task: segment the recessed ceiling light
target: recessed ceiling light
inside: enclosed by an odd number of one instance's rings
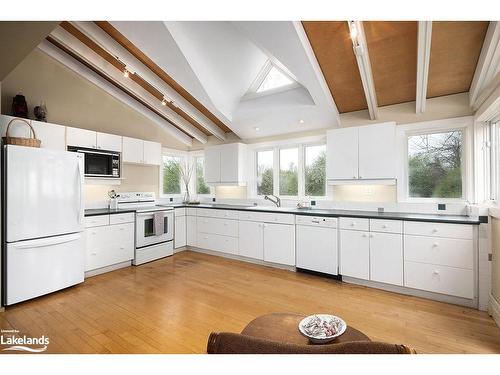
[[[256,130],[254,131],[260,131],[260,128],[258,127],[253,128]]]
[[[304,124],[305,123],[303,119],[300,119],[299,122],[300,124]]]
[[[350,32],[350,36],[353,41],[356,41],[358,34],[358,32],[356,24],[354,21],[350,21],[349,24]]]

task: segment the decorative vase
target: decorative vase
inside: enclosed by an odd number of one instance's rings
[[[47,122],[47,109],[44,101],[42,101],[38,107],[37,105],[34,109],[34,113],[36,120],[40,121]]]
[[[184,194],[183,201],[184,204],[188,204],[190,201],[190,194],[189,189],[186,185],[186,189]]]
[[[28,108],[27,103],[24,96],[22,94],[18,94],[13,98],[12,107],[12,115],[15,117],[28,118]]]

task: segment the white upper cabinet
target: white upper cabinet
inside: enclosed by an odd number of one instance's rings
[[[96,148],[99,149],[118,152],[122,152],[122,137],[116,135],[104,133],[96,132]]]
[[[245,175],[246,151],[246,145],[239,143],[234,143],[208,147],[210,148],[205,149],[205,181],[210,184],[242,185],[246,184]]]
[[[396,175],[396,129],[394,123],[384,123],[370,126],[364,126],[359,128],[359,141],[358,145],[359,151],[359,179],[394,179]]]
[[[32,120],[26,120],[33,126],[37,139],[41,140],[41,148],[44,148],[56,150],[65,150],[65,127],[63,126],[49,123]],[[16,137],[30,137],[30,128],[25,123],[16,121],[12,123],[9,135]],[[0,125],[2,136],[3,138],[6,134],[6,129],[9,122],[16,117],[1,115],[0,118]]]
[[[127,137],[123,137],[123,146],[122,161],[132,163],[143,163],[144,147],[143,140],[132,138]]]
[[[155,165],[160,165],[161,161],[161,144],[155,142],[145,141],[138,139],[126,137],[123,137],[123,145],[122,158],[123,162],[128,163],[144,164]]]
[[[359,131],[357,127],[352,128],[344,128],[332,130],[327,132],[327,179],[332,180],[344,180],[357,179],[358,175],[358,145]]]
[[[348,180],[352,181],[386,179],[396,179],[396,126],[394,122],[388,122],[374,125],[336,129],[327,132],[327,179],[331,181],[337,181]]]
[[[161,144],[156,142],[146,141],[144,141],[143,148],[143,163],[151,165],[160,165],[161,161]]]
[[[76,146],[86,148],[96,148],[96,132],[94,131],[79,128],[67,127],[66,136],[66,141],[68,146]]]

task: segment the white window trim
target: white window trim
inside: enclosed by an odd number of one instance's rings
[[[201,151],[196,151],[188,152],[190,158],[192,163],[193,163],[194,171],[191,182],[190,187],[192,190],[194,196],[204,198],[211,198],[215,197],[215,187],[208,185],[210,190],[210,194],[198,194],[197,191],[197,186],[196,165],[196,158],[201,157],[205,158],[204,150],[199,150]]]
[[[273,151],[273,194],[285,200],[314,200],[319,201],[324,200],[328,200],[328,186],[326,183],[324,196],[305,196],[305,146],[326,145],[326,135],[314,136],[284,140],[272,142],[265,142],[257,144],[250,144],[248,152],[252,156],[248,158],[250,162],[247,167],[253,172],[249,174],[248,189],[248,199],[263,199],[264,195],[257,195],[257,152],[266,151]],[[298,182],[299,184],[297,196],[284,196],[279,195],[279,173],[280,169],[279,160],[279,150],[284,149],[297,148],[299,149]]]
[[[183,158],[185,162],[190,162],[189,157],[189,152],[178,150],[166,148],[162,148],[161,162],[159,170],[159,198],[178,198],[183,196],[185,192],[184,184],[181,179],[181,192],[178,194],[163,194],[163,156],[170,156],[179,157]]]
[[[473,116],[471,116],[423,122],[401,125],[397,125],[397,131],[398,153],[402,157],[398,158],[400,164],[398,168],[399,171],[397,193],[398,202],[403,203],[462,203],[474,201],[473,166],[473,144],[474,140],[473,131]],[[463,135],[462,186],[463,194],[463,198],[417,198],[409,197],[408,190],[408,137],[413,135],[444,132],[453,130],[461,130]]]

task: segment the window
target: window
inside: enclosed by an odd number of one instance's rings
[[[204,157],[200,156],[201,157],[195,157],[195,162],[196,170],[195,168],[196,188],[196,193],[200,195],[206,194],[210,194],[210,190],[209,186],[206,185],[204,178]]]
[[[490,123],[490,190],[490,198],[493,200],[500,200],[500,122]]]
[[[182,180],[181,175],[181,165],[183,158],[179,156],[167,155],[163,155],[163,162],[162,179],[163,185],[162,192],[164,195],[175,194],[181,194],[181,184]]]
[[[298,196],[298,148],[290,148],[288,149],[280,149],[279,154],[279,163],[280,167],[279,174],[279,195],[290,196]]]
[[[464,194],[463,190],[462,165],[463,143],[463,134],[462,130],[453,130],[449,131],[429,134],[411,135],[408,138],[408,196],[411,198],[462,198]]]
[[[293,83],[291,79],[279,70],[274,66],[272,66],[260,85],[255,92],[260,93],[266,91],[275,89],[281,87],[287,86]]]
[[[256,153],[257,169],[257,195],[269,195],[273,194],[274,188],[273,177],[273,150],[268,150],[264,151],[259,151]]]
[[[304,174],[305,196],[326,196],[326,145],[314,145],[312,146],[305,146],[305,163]]]

